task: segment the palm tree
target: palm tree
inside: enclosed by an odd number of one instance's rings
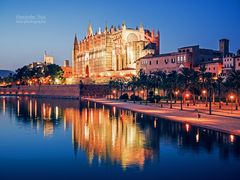
[[[129,81],[127,85],[128,85],[128,88],[129,86],[132,92],[133,92],[134,102],[135,104],[136,98],[135,100],[136,95],[135,94],[138,87],[138,81],[139,83],[138,78],[137,76],[132,76],[130,81]]]
[[[151,75],[147,75],[144,71],[140,70],[139,74],[139,78],[138,80],[139,86],[143,91],[143,100],[144,98],[144,92],[146,89],[148,95],[149,87],[150,89],[150,84],[149,79],[150,81],[149,77],[150,78],[149,76]],[[147,97],[145,103],[146,105],[147,103]]]
[[[217,85],[217,90],[216,88],[217,91],[219,103],[219,109],[221,109],[221,103],[222,97],[223,83],[223,78],[219,76],[216,81]]]
[[[186,92],[189,90],[191,81],[190,82],[192,75],[192,70],[188,68],[182,68],[181,70],[181,74],[183,74],[179,77],[181,77],[181,82],[183,83],[184,87],[183,91],[184,90],[181,94],[182,94],[182,98],[184,101],[183,96],[185,93]]]
[[[122,97],[123,91],[125,89],[125,85],[126,81],[125,78],[121,77],[119,79],[118,77],[115,81],[117,88],[118,89],[120,89],[120,94]]]
[[[159,89],[162,89],[165,96],[166,88],[167,76],[165,72],[161,71],[157,71],[153,73],[155,74],[153,75],[155,75],[158,82],[157,84]]]
[[[207,88],[209,93],[208,93],[209,109],[209,113],[211,116],[212,112],[212,97],[214,90],[216,84],[214,83],[216,83],[214,79],[213,78],[213,74],[209,72],[208,72],[206,73],[205,74],[205,84]]]
[[[177,88],[177,77],[178,75],[176,71],[173,71],[167,75],[167,80],[166,85],[168,93],[170,97],[170,108],[172,108],[172,105],[173,95]]]
[[[166,93],[167,86],[166,88],[167,80],[167,76],[165,72],[161,71],[157,71],[152,74],[154,74],[156,78],[155,78],[157,82],[157,87],[160,91],[160,89],[164,91],[163,92],[164,96]],[[159,102],[161,107],[162,107],[161,98]]]
[[[196,103],[196,95],[200,95],[200,91],[199,80],[200,75],[199,77],[199,72],[195,71],[192,69],[190,69],[190,78],[189,87],[189,91],[191,92],[193,99],[193,105],[197,104]]]
[[[235,103],[236,107],[236,110],[238,110],[239,102],[239,98],[240,82],[240,72],[239,70],[237,71],[232,71],[229,75],[227,79],[227,81],[231,83],[232,85],[233,92],[234,90],[236,94],[236,99]]]
[[[179,73],[177,77],[177,88],[180,94],[180,110],[183,110],[183,95],[185,91],[185,78],[183,74],[181,73]]]

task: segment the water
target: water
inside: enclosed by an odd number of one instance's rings
[[[238,179],[240,167],[240,137],[227,134],[180,123],[147,116],[141,114],[89,102],[85,102],[80,105],[78,100],[38,99],[27,97],[0,97],[0,179],[110,179],[215,179]]]

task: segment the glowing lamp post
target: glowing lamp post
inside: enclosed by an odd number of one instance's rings
[[[189,106],[189,101],[188,101],[190,96],[191,95],[187,93],[185,96],[187,100],[187,106]]]
[[[113,100],[115,98],[116,100],[116,90],[114,90],[112,91],[113,95]]]
[[[144,101],[144,91],[142,90],[141,89],[140,94],[142,94],[142,97]]]
[[[230,95],[231,105],[231,114],[233,110],[233,102],[235,97],[233,96],[235,95]]]
[[[178,90],[174,92],[175,96],[175,104],[177,102],[177,98],[178,98],[179,91]]]
[[[202,91],[203,97],[205,97],[205,101],[206,107],[208,106],[207,99],[207,91],[205,90]]]

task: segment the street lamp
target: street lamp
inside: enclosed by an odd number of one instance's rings
[[[207,98],[207,91],[205,90],[203,90],[202,93],[205,98],[206,106],[207,107],[208,107]]]
[[[231,114],[233,110],[233,101],[235,97],[233,96],[235,95],[230,95],[231,105]]]
[[[178,94],[179,94],[179,90],[178,90],[174,92],[175,96],[175,104],[177,102]]]
[[[142,97],[144,101],[144,91],[142,90],[141,89],[140,94],[142,94]]]
[[[112,91],[113,95],[113,100],[115,98],[116,100],[116,90],[114,90]]]
[[[188,93],[184,96],[186,96],[187,102],[187,106],[189,106],[189,102],[188,99],[190,96]]]

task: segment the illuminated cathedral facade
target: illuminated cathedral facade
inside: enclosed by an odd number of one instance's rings
[[[73,71],[73,76],[76,78],[88,78],[107,77],[126,76],[130,76],[136,74],[136,60],[148,54],[152,54],[156,55],[159,54],[159,43],[160,35],[159,30],[156,34],[153,30],[144,29],[142,23],[138,29],[138,27],[134,29],[125,27],[127,26],[123,22],[122,26],[115,27],[111,26],[109,30],[107,26],[106,26],[103,32],[99,27],[99,30],[94,34],[90,24],[89,23],[87,34],[83,40],[78,41],[76,34],[74,41],[72,57]]]

